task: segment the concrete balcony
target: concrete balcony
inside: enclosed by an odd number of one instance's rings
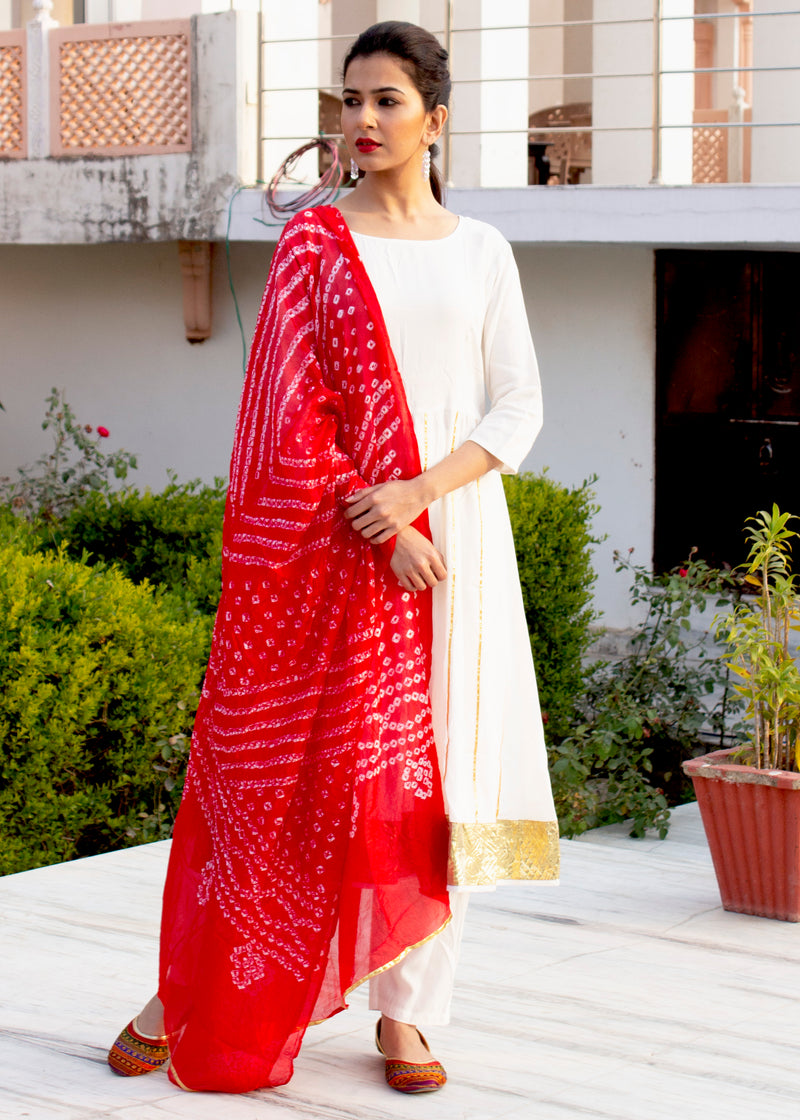
[[[800,13],[789,0],[755,4],[754,46],[744,51],[746,20],[724,15],[683,18],[684,1],[666,4],[661,41],[652,14],[624,0],[601,0],[592,20],[565,23],[563,0],[553,0],[551,22],[530,22],[534,8],[518,0],[494,24],[517,20],[517,26],[474,26],[471,4],[458,0],[446,38],[453,52],[454,104],[444,155],[452,209],[494,223],[513,242],[548,245],[731,246],[800,247],[800,174],[796,167],[799,63],[795,42]],[[155,22],[58,27],[42,13],[26,29],[0,33],[0,242],[11,244],[89,244],[109,242],[222,241],[229,231],[233,241],[275,241],[283,223],[271,221],[256,181],[270,178],[282,159],[321,128],[333,136],[338,128],[336,77],[345,43],[371,13],[352,14],[342,1],[295,0],[291,6],[263,0],[261,10],[233,11]],[[697,124],[687,91],[694,81],[706,82],[708,104],[720,103],[747,86],[750,108],[737,119]],[[529,151],[549,152],[551,171],[559,148],[570,138],[584,147],[583,163],[564,165],[558,185],[538,186]],[[582,92],[588,117],[575,131],[564,112],[540,107]],[[715,34],[716,49],[692,55],[692,29]],[[306,157],[300,170],[311,183],[319,173],[316,157]],[[434,23],[443,15],[437,1],[424,8]],[[653,43],[661,42],[659,69],[653,70]],[[727,41],[741,22],[740,48]],[[694,181],[701,164],[714,181]],[[748,182],[722,181],[742,176],[746,152]],[[583,36],[572,53],[568,36]],[[713,160],[702,146],[717,144]],[[695,75],[696,60],[710,65]]]
[[[237,184],[256,180],[258,13],[232,11],[177,20],[60,28],[44,17],[29,24],[26,32],[0,33],[0,121],[0,242],[23,244],[76,244],[219,239],[229,198]]]
[[[715,248],[739,246],[794,250],[800,247],[800,185],[723,184],[698,186],[575,186],[487,188],[452,188],[447,193],[447,204],[454,212],[492,223],[513,243],[551,246],[590,245]],[[283,225],[266,219],[263,191],[251,189],[238,193],[231,206],[230,238],[234,241],[277,241]]]

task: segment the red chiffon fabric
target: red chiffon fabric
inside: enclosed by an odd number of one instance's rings
[[[377,301],[342,217],[334,208],[304,211],[289,223],[276,250],[256,329],[238,420],[224,530],[222,596],[193,740],[189,773],[172,845],[162,921],[160,994],[171,1039],[171,1077],[185,1088],[239,1092],[289,1081],[306,1026],[344,1008],[348,990],[439,930],[449,918],[446,884],[447,830],[429,708],[430,598],[404,593],[386,564],[391,550],[366,543],[343,517],[344,497],[364,485],[420,473],[419,456],[403,390]]]

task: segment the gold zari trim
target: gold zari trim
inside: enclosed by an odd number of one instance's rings
[[[558,826],[555,821],[502,820],[490,823],[469,823],[451,822],[448,879],[450,885],[467,887],[490,886],[501,880],[556,880],[559,874]]]
[[[361,977],[348,987],[343,993],[343,999],[347,1000],[348,996],[365,982],[397,965],[402,960],[413,950],[427,943],[443,932],[452,919],[452,915],[448,915],[443,924],[431,934],[419,941],[404,948],[396,958]],[[309,1021],[308,1026],[318,1025],[326,1021],[341,1010],[345,1009],[349,1006],[345,1003],[342,1008],[337,1008],[331,1015],[324,1018]]]

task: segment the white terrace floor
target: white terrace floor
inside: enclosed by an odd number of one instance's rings
[[[162,1072],[131,1080],[115,1078],[105,1066],[106,1046],[153,987],[159,897],[167,846],[161,843],[0,879],[0,1117],[87,1120],[98,1117],[134,1120],[273,1118],[475,1120],[568,1120],[587,1117],[623,1120],[796,1120],[800,1115],[800,926],[722,912],[695,806],[679,809],[667,841],[633,841],[616,825],[563,845],[563,882],[558,890],[509,885],[472,901],[452,1027],[428,1032],[452,1079],[440,1094],[406,1099],[383,1084],[381,1062],[369,1043],[374,1019],[358,991],[349,1012],[309,1031],[290,1086],[240,1097],[181,1093]]]

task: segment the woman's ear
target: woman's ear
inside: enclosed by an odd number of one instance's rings
[[[429,146],[438,140],[441,134],[448,116],[448,109],[443,105],[438,105],[434,110],[429,113],[424,138],[425,145]]]

